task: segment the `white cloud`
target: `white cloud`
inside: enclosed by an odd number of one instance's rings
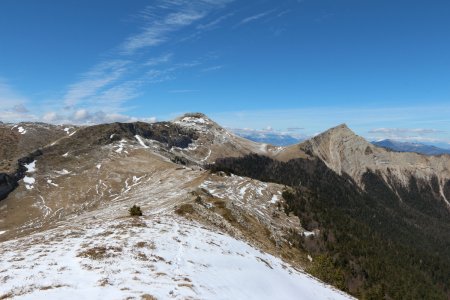
[[[62,119],[62,117],[55,112],[51,111],[44,114],[42,118],[44,122],[49,123],[53,123],[57,121]]]
[[[156,117],[135,117],[124,114],[116,113],[114,112],[108,113],[101,110],[94,111],[90,111],[87,109],[80,109],[75,112],[63,115],[59,114],[55,112],[48,112],[43,115],[40,119],[47,123],[60,124],[66,124],[87,125],[107,123],[118,122],[122,122],[124,123],[141,121],[151,123],[158,121]]]
[[[75,121],[83,121],[89,119],[91,116],[89,112],[85,109],[80,109],[75,112],[73,117]]]

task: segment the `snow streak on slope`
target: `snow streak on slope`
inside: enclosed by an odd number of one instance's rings
[[[3,243],[0,253],[0,297],[10,297],[18,299],[139,299],[144,295],[151,295],[159,299],[175,298],[180,299],[350,299],[347,295],[341,293],[309,276],[286,265],[279,259],[255,249],[243,242],[219,233],[210,231],[197,223],[171,216],[144,217],[140,219],[124,218],[113,220],[95,219],[91,216],[62,225],[58,228],[17,240]]]

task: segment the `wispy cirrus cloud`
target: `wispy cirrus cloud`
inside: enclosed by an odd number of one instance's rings
[[[233,0],[159,0],[148,6],[137,14],[137,18],[142,25],[136,33],[129,36],[122,41],[116,49],[111,58],[96,65],[90,70],[80,76],[79,80],[68,87],[62,98],[64,106],[59,109],[54,109],[44,114],[43,119],[54,122],[69,121],[75,122],[73,123],[112,120],[134,120],[130,117],[126,117],[125,112],[130,109],[125,103],[140,96],[140,88],[146,84],[155,84],[175,79],[181,70],[198,66],[202,63],[198,61],[184,62],[172,62],[175,54],[171,52],[150,57],[142,51],[151,47],[157,47],[166,42],[170,41],[174,32],[181,30],[208,16],[211,12],[224,6]],[[142,63],[142,57],[146,58]]]
[[[169,90],[168,93],[176,94],[180,94],[191,93],[197,92],[200,90],[186,89],[180,89],[178,90]]]
[[[229,13],[222,16],[220,16],[213,20],[207,23],[197,25],[197,29],[202,30],[210,30],[217,27],[218,25],[231,17],[235,15],[235,13]]]
[[[0,104],[3,108],[4,107],[24,104],[28,100],[26,98],[15,91],[13,87],[9,84],[7,82],[5,79],[0,78]]]
[[[173,53],[167,53],[163,55],[157,57],[151,58],[145,63],[144,62],[144,66],[147,66],[152,67],[170,62],[173,57]]]
[[[97,96],[101,93],[109,86],[114,83],[123,76],[131,62],[126,60],[111,60],[99,64],[81,76],[81,80],[69,86],[69,87],[63,98],[64,103],[67,107],[71,107],[81,103],[82,104],[89,104],[89,102],[95,101]]]
[[[207,72],[216,71],[221,69],[225,67],[222,65],[216,65],[218,66],[213,66],[205,68],[204,67],[201,71],[203,72]]]
[[[155,5],[148,6],[141,14],[146,23],[143,27],[142,31],[134,35],[127,38],[121,46],[121,50],[123,54],[133,54],[134,52],[147,47],[151,47],[159,45],[169,40],[169,34],[182,28],[190,25],[197,21],[202,19],[206,16],[213,10],[232,1],[230,0],[210,0],[190,1],[175,0],[171,1],[162,1]]]
[[[274,12],[274,10],[270,10],[250,16],[243,19],[236,25],[239,26],[247,24],[256,21],[265,17],[268,16]]]

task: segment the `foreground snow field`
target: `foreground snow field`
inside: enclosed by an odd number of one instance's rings
[[[175,216],[166,214],[136,218],[126,217],[102,220],[94,215],[62,224],[53,229],[32,235],[28,237],[2,243],[0,249],[0,298],[29,299],[225,299],[350,299],[351,297],[342,293],[310,276],[285,264],[279,259],[255,249],[244,242],[208,229],[197,223]]]

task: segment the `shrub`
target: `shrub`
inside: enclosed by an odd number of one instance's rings
[[[141,216],[143,215],[140,207],[135,205],[133,205],[129,210],[130,216]]]

